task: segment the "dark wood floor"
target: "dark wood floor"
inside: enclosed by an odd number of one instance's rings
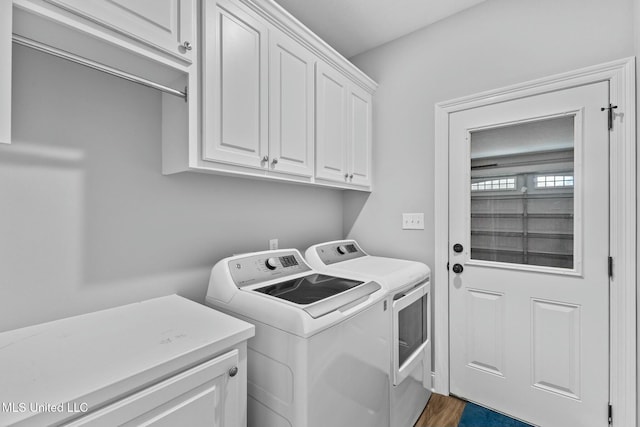
[[[466,402],[454,397],[446,396],[433,393],[423,412],[416,423],[414,427],[457,427],[463,411]]]

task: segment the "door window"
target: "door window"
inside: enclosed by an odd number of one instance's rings
[[[553,118],[470,132],[471,158],[470,224],[471,242],[471,259],[477,260],[573,269],[574,265],[574,147],[574,115]]]

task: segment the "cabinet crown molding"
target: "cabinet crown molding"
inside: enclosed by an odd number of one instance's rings
[[[278,4],[271,0],[237,0],[251,9],[272,24],[304,46],[326,62],[339,70],[346,76],[356,84],[368,92],[374,94],[378,87],[377,83],[314,33],[296,18]]]

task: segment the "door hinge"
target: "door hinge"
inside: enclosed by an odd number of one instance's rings
[[[612,406],[610,403],[608,406],[608,424],[611,425],[612,425]]]
[[[449,270],[450,265],[448,261],[446,267],[447,271],[449,271]]]
[[[610,255],[608,258],[608,274],[611,279],[613,276],[613,259]]]
[[[601,111],[605,111],[606,109],[608,116],[608,129],[611,130],[613,126],[614,113],[613,110],[618,108],[618,106],[615,106],[611,104],[610,103],[608,107],[601,107]]]

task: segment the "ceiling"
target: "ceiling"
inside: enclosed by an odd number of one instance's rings
[[[405,35],[484,1],[483,0],[310,0],[274,0],[344,56],[348,58]]]

